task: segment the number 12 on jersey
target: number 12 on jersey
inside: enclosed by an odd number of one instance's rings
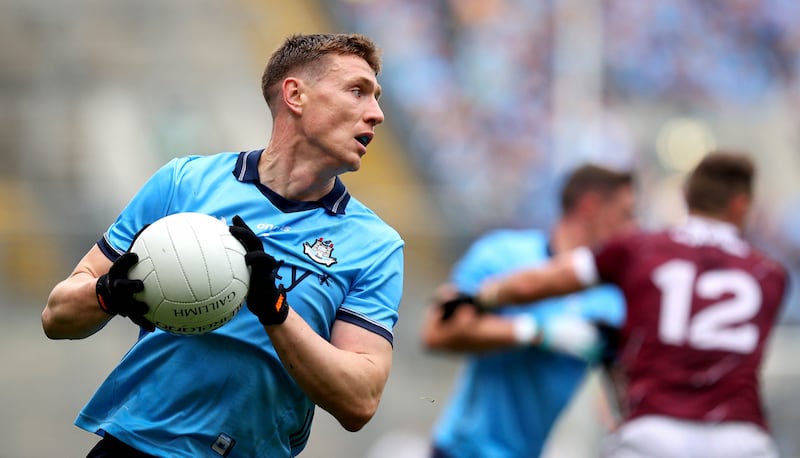
[[[750,353],[756,348],[759,338],[759,331],[756,325],[748,321],[757,314],[762,302],[762,294],[759,284],[748,272],[738,269],[725,269],[704,271],[698,274],[696,265],[686,260],[673,259],[653,270],[652,279],[661,292],[659,323],[659,338],[663,343],[673,345],[684,345],[701,350],[720,350],[738,353]],[[696,300],[713,301],[692,315],[692,305]]]

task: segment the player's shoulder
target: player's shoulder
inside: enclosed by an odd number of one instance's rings
[[[757,247],[750,245],[751,250],[750,254],[751,262],[754,266],[754,267],[762,272],[767,272],[771,273],[784,281],[788,278],[788,269],[784,264],[764,251]]]
[[[639,252],[643,247],[647,247],[651,249],[657,246],[662,242],[669,240],[665,231],[660,231],[640,229],[617,234],[607,240],[592,247],[596,255],[607,253],[614,253],[616,257],[619,253],[634,252]]]
[[[676,245],[682,245],[674,237],[672,232],[674,227],[663,227],[643,229],[628,232],[615,237],[621,247],[635,256],[653,255],[670,256],[676,253]]]
[[[496,228],[479,235],[473,243],[477,245],[483,245],[487,244],[514,247],[514,246],[533,245],[545,245],[548,239],[547,235],[542,231],[534,229]]]
[[[389,241],[395,241],[402,242],[402,238],[398,231],[373,210],[357,198],[351,195],[345,209],[344,220],[349,227],[348,230],[359,235],[362,240],[369,238],[376,238]]]
[[[160,173],[171,175],[175,177],[196,174],[201,178],[212,171],[229,174],[233,172],[235,166],[240,153],[230,152],[224,152],[207,155],[195,154],[190,154],[174,157],[164,164],[161,168]]]
[[[220,152],[206,155],[200,154],[188,154],[176,157],[170,161],[176,168],[187,167],[196,167],[215,166],[221,163],[230,163],[231,165],[235,164],[241,153],[237,152]]]
[[[466,258],[486,260],[487,259],[496,259],[500,262],[507,263],[512,259],[540,259],[546,256],[548,239],[546,234],[538,230],[508,229],[499,228],[490,230],[480,235],[469,244],[465,254]]]
[[[188,186],[202,186],[206,187],[213,186],[212,183],[219,183],[230,179],[235,175],[238,162],[243,153],[235,152],[221,152],[207,155],[191,154],[172,158],[161,170],[161,174],[179,185]]]
[[[657,228],[653,229],[643,229],[626,232],[619,235],[616,238],[626,243],[633,245],[644,243],[651,243],[668,242],[670,241],[669,228]]]

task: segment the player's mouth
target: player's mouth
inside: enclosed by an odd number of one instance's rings
[[[365,147],[371,142],[372,138],[373,138],[371,134],[365,134],[355,137],[355,138],[359,143]]]

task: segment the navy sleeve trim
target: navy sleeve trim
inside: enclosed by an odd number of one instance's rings
[[[311,427],[314,414],[314,409],[308,409],[306,413],[303,423],[299,430],[296,431],[289,435],[290,445],[294,455],[295,450],[298,454],[305,447],[311,432]]]
[[[107,239],[106,234],[96,242],[99,248],[107,258],[113,262],[121,256],[123,252],[120,252],[109,243]]]
[[[393,346],[393,333],[374,321],[372,321],[361,315],[346,309],[340,308],[337,313],[336,319],[356,325],[383,337]]]

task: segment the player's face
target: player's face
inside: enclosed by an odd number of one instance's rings
[[[373,139],[375,126],[383,122],[384,116],[378,102],[381,90],[373,71],[363,59],[355,56],[337,56],[328,56],[330,64],[324,74],[308,87],[306,92],[307,102],[304,107],[303,123],[308,142],[322,154],[318,159],[325,166],[336,174],[359,169],[362,157],[366,154],[367,146]]]
[[[601,201],[594,219],[594,224],[595,242],[603,241],[615,235],[632,230],[636,228],[635,213],[635,199],[632,187],[621,187],[607,199]]]

